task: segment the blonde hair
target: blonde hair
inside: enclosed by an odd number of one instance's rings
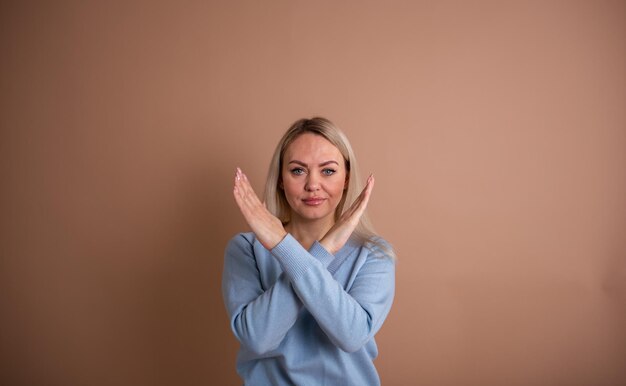
[[[343,156],[348,180],[348,185],[335,211],[335,220],[339,218],[355,201],[363,189],[354,152],[345,134],[328,119],[320,117],[315,117],[310,119],[300,119],[293,123],[280,140],[275,150],[271,160],[265,187],[264,197],[267,209],[284,223],[290,220],[290,208],[283,191],[280,187],[284,153],[289,145],[299,136],[305,133],[312,133],[323,137],[335,146]],[[361,244],[371,249],[390,257],[395,258],[395,253],[390,245],[376,234],[366,212],[361,217],[352,237]]]

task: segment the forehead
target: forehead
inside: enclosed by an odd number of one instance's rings
[[[335,160],[339,163],[343,158],[339,149],[326,139],[319,135],[311,133],[304,133],[297,137],[286,149],[284,155],[284,160],[286,164],[292,160],[298,160],[307,163],[319,163],[331,160]]]

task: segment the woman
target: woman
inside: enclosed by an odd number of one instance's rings
[[[233,332],[241,344],[237,360],[237,371],[247,385],[379,385],[380,381],[373,362],[378,352],[374,337],[390,310],[394,294],[394,255],[390,246],[373,232],[366,219],[365,210],[374,185],[374,179],[371,175],[361,191],[355,156],[345,135],[326,118],[299,119],[289,129],[278,144],[271,163],[265,191],[265,206],[257,197],[244,173],[237,168],[233,192],[236,202],[252,231],[235,236],[226,247],[222,289]]]

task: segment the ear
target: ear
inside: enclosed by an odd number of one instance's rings
[[[347,190],[349,184],[350,174],[348,173],[347,172],[344,184],[344,190]]]
[[[284,190],[284,186],[283,183],[282,178],[281,178],[278,183],[279,188],[282,190]]]

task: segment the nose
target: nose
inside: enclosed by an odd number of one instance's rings
[[[305,185],[305,190],[310,192],[319,190],[320,186],[318,178],[312,174],[309,174]]]

